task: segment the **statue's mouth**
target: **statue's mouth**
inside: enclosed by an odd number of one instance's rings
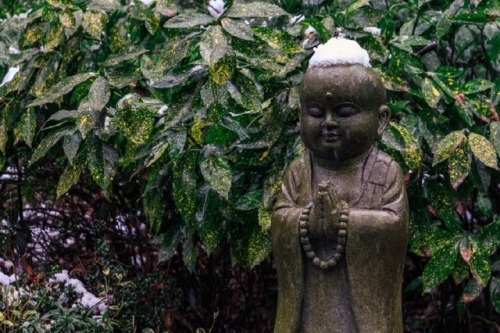
[[[321,135],[325,142],[334,142],[338,140],[339,138],[340,137],[338,132],[334,131],[322,131]]]

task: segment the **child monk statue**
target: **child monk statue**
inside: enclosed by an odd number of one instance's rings
[[[370,66],[368,55],[356,42],[343,39],[334,39],[318,47],[311,60],[300,87],[301,108],[300,115],[300,131],[306,150],[292,162],[284,177],[280,194],[274,208],[272,223],[273,250],[278,279],[278,305],[274,333],[403,333],[401,297],[402,279],[407,242],[408,206],[404,180],[399,165],[375,146],[387,125],[390,117],[384,86]]]

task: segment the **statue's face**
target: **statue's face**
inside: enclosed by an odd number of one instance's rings
[[[301,87],[301,111],[300,116],[301,124],[300,129],[302,138],[306,147],[316,156],[334,162],[341,162],[357,157],[369,151],[385,128],[389,117],[389,112],[385,105],[385,90],[379,81],[371,70],[358,65],[339,65],[334,67],[309,69],[305,75]]]

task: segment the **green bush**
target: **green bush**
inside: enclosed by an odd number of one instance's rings
[[[500,150],[500,125],[497,110],[500,99],[500,60],[499,5],[497,0],[416,1],[334,1],[305,5],[298,1],[256,2],[227,1],[222,15],[213,19],[203,2],[158,0],[152,4],[114,0],[63,0],[31,1],[0,1],[0,77],[14,77],[0,86],[0,166],[5,174],[13,173],[25,179],[38,179],[49,172],[58,180],[44,185],[43,191],[54,200],[68,200],[80,194],[74,186],[92,180],[91,191],[120,207],[122,214],[143,212],[161,247],[161,259],[169,259],[180,243],[185,264],[193,270],[199,252],[193,242],[199,236],[207,253],[213,253],[224,238],[230,243],[232,261],[251,268],[267,257],[271,250],[269,231],[272,205],[286,165],[303,149],[298,138],[298,85],[313,47],[338,34],[356,40],[368,51],[387,88],[393,119],[379,146],[399,162],[406,173],[411,210],[411,252],[430,258],[422,274],[411,285],[422,284],[422,292],[430,292],[450,277],[463,291],[457,300],[457,309],[464,311],[466,305],[485,293],[495,311],[500,312],[500,179],[498,169]],[[18,204],[0,206],[0,215],[15,225],[24,203],[29,202],[34,192],[27,189],[15,195],[0,194],[4,201]]]

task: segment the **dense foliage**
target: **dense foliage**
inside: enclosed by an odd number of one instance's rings
[[[280,179],[289,162],[303,149],[298,138],[298,85],[314,46],[338,35],[357,40],[368,51],[387,88],[392,121],[379,146],[399,161],[406,174],[411,210],[411,252],[429,259],[421,275],[407,276],[406,290],[435,294],[437,289],[453,291],[441,301],[451,304],[456,317],[468,312],[468,305],[481,297],[487,323],[495,311],[500,314],[500,174],[497,167],[500,154],[500,123],[496,109],[500,101],[500,5],[494,0],[416,1],[325,1],[321,3],[289,1],[265,2],[227,1],[222,9],[215,0],[208,5],[202,1],[50,0],[0,0],[0,102],[0,213],[3,223],[4,252],[14,249],[12,256],[22,257],[32,237],[33,217],[27,218],[26,211],[43,204],[68,213],[59,218],[61,229],[73,228],[84,220],[73,217],[75,207],[97,202],[90,215],[96,220],[117,224],[122,219],[138,228],[145,219],[160,248],[160,260],[169,260],[179,250],[189,271],[194,269],[201,249],[214,254],[221,244],[229,244],[232,264],[252,268],[270,255],[270,214]],[[426,328],[416,323],[408,331]]]

